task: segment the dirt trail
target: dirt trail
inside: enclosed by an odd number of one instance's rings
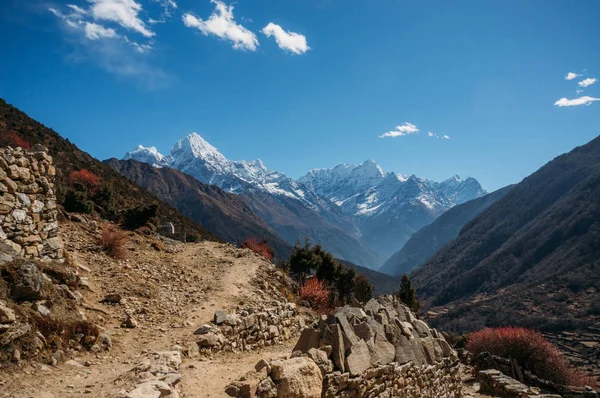
[[[66,223],[63,227],[63,237],[75,263],[81,265],[80,274],[88,279],[92,290],[83,292],[86,305],[102,311],[81,309],[86,316],[104,326],[113,342],[113,349],[102,354],[82,353],[73,357],[78,363],[89,365],[78,367],[61,364],[56,367],[40,364],[33,364],[24,368],[0,374],[0,397],[113,397],[134,382],[130,370],[150,351],[170,350],[175,344],[183,345],[193,340],[193,332],[199,325],[209,322],[216,310],[231,310],[238,304],[250,301],[255,289],[250,283],[263,260],[254,254],[234,248],[230,245],[210,242],[191,244],[166,244],[165,250],[157,251],[150,246],[156,239],[130,234],[129,254],[126,260],[116,261],[93,249],[98,232],[78,224]],[[224,395],[224,388],[230,380],[250,370],[260,358],[290,353],[287,345],[265,348],[264,353],[218,354],[210,361],[195,359],[185,359],[180,368],[184,380],[181,387],[181,397],[216,397]],[[121,293],[125,299],[121,305],[107,305],[98,303],[107,293]],[[126,311],[133,314],[139,325],[132,330],[120,327]]]

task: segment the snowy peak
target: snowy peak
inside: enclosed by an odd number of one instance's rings
[[[229,161],[213,146],[196,133],[191,133],[184,138],[178,141],[173,147],[171,151],[171,156],[175,164],[180,164],[185,161],[188,162],[194,159],[202,159],[211,166],[217,169],[228,169]]]
[[[467,177],[464,181],[457,175],[456,175],[438,184],[438,187],[445,196],[456,205],[464,203],[475,198],[481,197],[487,193],[481,186],[477,180],[471,177]]]
[[[136,160],[154,165],[161,165],[165,158],[155,147],[145,147],[140,144],[137,148],[131,151],[127,152],[123,158],[125,160],[133,159]]]

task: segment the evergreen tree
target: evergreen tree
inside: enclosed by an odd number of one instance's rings
[[[403,274],[400,285],[400,289],[397,295],[402,302],[407,306],[416,314],[417,314],[420,308],[420,303],[417,298],[416,291],[407,275]]]
[[[356,299],[361,302],[365,303],[370,300],[373,296],[373,286],[365,276],[361,274],[357,274],[354,278],[353,294]]]

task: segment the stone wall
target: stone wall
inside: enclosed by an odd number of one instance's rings
[[[299,331],[304,328],[304,317],[298,314],[298,309],[295,303],[288,303],[274,302],[273,306],[259,306],[255,308],[240,309],[231,314],[216,310],[212,324],[202,325],[195,333],[198,337],[197,343],[201,353],[212,353],[223,350],[228,351],[251,351],[261,347],[273,345],[287,340],[298,335]]]
[[[54,191],[55,168],[52,164],[52,159],[43,146],[34,146],[31,150],[15,149],[10,147],[0,148],[0,240],[10,245],[19,253],[27,258],[60,259],[63,255],[63,245],[58,235],[58,230],[56,197]]]
[[[443,337],[421,320],[416,319],[410,310],[393,297],[387,296],[371,300],[365,305],[341,307],[335,314],[321,317],[320,321],[303,330],[290,358],[284,358],[269,362],[262,361],[257,364],[255,370],[229,386],[226,391],[230,396],[283,397],[389,397],[394,396],[452,398],[461,396],[462,390],[458,357]]]
[[[521,375],[523,381],[526,385],[506,375],[513,373],[511,360],[493,355],[486,358],[480,358],[478,368],[488,370],[479,370],[479,377],[482,388],[482,391],[499,394],[503,397],[551,397],[574,398],[597,398],[598,396],[592,387],[584,387],[580,388],[560,385],[540,378],[527,371],[523,371]],[[539,392],[544,391],[549,394],[544,395]]]

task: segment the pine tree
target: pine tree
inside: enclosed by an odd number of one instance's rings
[[[401,281],[400,288],[398,295],[399,299],[407,306],[416,314],[417,314],[420,308],[420,303],[417,298],[416,291],[407,275],[403,274]]]

